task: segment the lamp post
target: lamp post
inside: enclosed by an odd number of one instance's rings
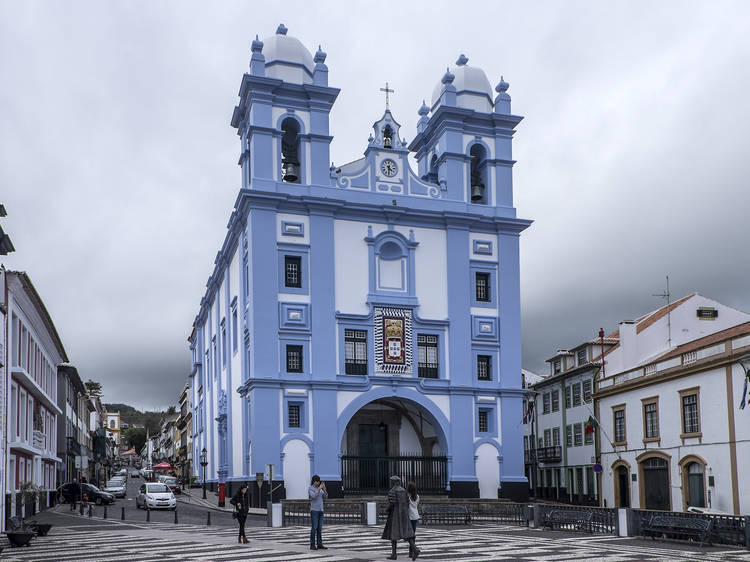
[[[203,494],[202,499],[206,500],[206,467],[208,463],[207,458],[207,451],[205,447],[201,450],[200,459],[200,463],[203,468]]]

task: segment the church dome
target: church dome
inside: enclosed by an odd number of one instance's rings
[[[484,71],[480,68],[466,65],[469,59],[462,54],[456,62],[456,66],[450,68],[449,73],[455,76],[452,83],[456,90],[457,106],[484,112],[492,112],[493,90]],[[433,90],[432,99],[432,107],[438,100],[445,85],[440,80]]]
[[[312,74],[315,66],[310,52],[297,38],[287,35],[287,28],[281,23],[276,30],[276,34],[263,40],[263,54],[265,58],[266,76],[296,83],[312,83]]]

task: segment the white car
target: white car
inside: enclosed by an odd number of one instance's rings
[[[176,498],[169,488],[164,483],[145,483],[140,486],[138,494],[136,497],[136,504],[137,508],[157,509],[162,508],[174,510],[176,507]]]

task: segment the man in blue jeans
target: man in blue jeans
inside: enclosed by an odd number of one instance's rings
[[[314,475],[311,480],[308,492],[310,500],[311,529],[310,536],[310,550],[326,549],[322,542],[323,504],[323,500],[328,498],[325,483],[321,481],[319,475]],[[316,536],[317,538],[317,547],[316,544]]]

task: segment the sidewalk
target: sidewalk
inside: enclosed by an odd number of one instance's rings
[[[207,491],[207,500],[202,500],[202,489],[194,488],[188,490],[183,490],[182,493],[175,496],[178,502],[194,505],[218,511],[233,512],[233,507],[229,502],[230,498],[226,498],[225,507],[218,507],[218,493]],[[249,508],[248,513],[254,515],[267,515],[267,508]]]

